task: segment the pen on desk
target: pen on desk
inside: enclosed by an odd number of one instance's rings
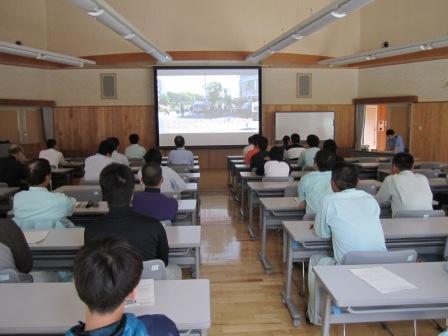
[[[315,229],[314,228],[314,224],[311,224],[309,228],[311,230]]]

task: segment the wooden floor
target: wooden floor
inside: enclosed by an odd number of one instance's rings
[[[246,221],[241,218],[237,202],[232,198],[226,184],[227,174],[225,170],[201,171],[200,190],[201,190],[202,260],[201,277],[211,279],[212,326],[208,335],[255,335],[259,336],[270,335],[274,336],[287,335],[320,335],[320,328],[302,323],[301,327],[293,328],[288,310],[281,302],[280,294],[283,287],[283,264],[281,260],[281,234],[277,232],[268,232],[268,253],[273,266],[273,274],[269,276],[265,274],[261,264],[256,258],[260,245],[259,240],[250,240],[247,231]],[[372,324],[348,325],[346,329],[347,336],[371,336],[391,335],[377,323]],[[412,321],[389,323],[387,324],[395,336],[413,335]],[[430,321],[418,321],[418,335],[438,335],[439,332]],[[304,297],[299,297],[297,284],[294,289],[295,296],[304,313]],[[342,328],[336,325],[332,330],[332,335],[342,335]],[[299,280],[299,272],[296,271],[296,284]]]

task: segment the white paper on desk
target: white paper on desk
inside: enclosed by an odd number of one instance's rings
[[[372,267],[370,268],[351,269],[350,271],[355,275],[383,294],[387,294],[404,290],[414,290],[418,288],[404,279],[383,267]]]
[[[24,231],[25,238],[28,244],[35,244],[40,242],[44,240],[48,236],[49,232],[50,231],[26,231],[25,233]]]
[[[143,279],[139,281],[136,292],[136,301],[131,303],[126,304],[126,307],[139,306],[144,305],[148,305],[152,306],[155,304],[154,285],[154,279]]]

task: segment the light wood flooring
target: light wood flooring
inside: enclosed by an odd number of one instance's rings
[[[259,240],[251,241],[248,236],[246,222],[239,214],[239,204],[232,198],[227,185],[227,174],[225,170],[201,171],[200,188],[201,208],[202,242],[201,252],[202,256],[201,278],[208,278],[211,283],[212,326],[208,335],[252,335],[263,336],[304,335],[308,336],[320,335],[320,327],[307,325],[304,321],[300,327],[293,328],[288,310],[282,303],[280,295],[283,285],[283,267],[281,251],[282,234],[277,232],[268,232],[268,253],[273,266],[273,275],[265,275],[263,268],[256,257],[260,247]],[[346,336],[386,336],[391,334],[382,328],[379,323],[367,324],[347,325]],[[387,324],[396,336],[413,335],[412,321]],[[418,336],[437,335],[439,332],[430,321],[418,321]],[[295,279],[294,296],[305,312],[304,297],[299,297],[297,286],[300,280],[298,268]],[[331,329],[333,336],[342,335],[342,327],[336,326]]]

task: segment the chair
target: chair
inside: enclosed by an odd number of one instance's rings
[[[315,168],[311,166],[303,166],[302,169],[302,171],[315,171]]]
[[[141,275],[141,279],[166,280],[167,276],[166,275],[166,269],[165,265],[163,261],[158,259],[153,260],[144,261],[143,264],[143,270]]]
[[[442,210],[400,210],[398,211],[397,211],[394,217],[397,218],[420,218],[439,217],[444,217],[446,213]]]
[[[11,250],[4,244],[0,243],[0,283],[12,283],[29,282],[33,282],[33,279],[31,275],[18,272],[15,266],[14,259],[12,255]]]
[[[176,172],[176,173],[180,174],[185,173],[189,173],[190,171],[193,167],[192,165],[170,165],[168,166]]]
[[[297,185],[290,185],[286,187],[284,191],[284,197],[297,197],[298,195],[298,189]]]
[[[294,178],[291,176],[272,176],[266,176],[262,178],[263,183],[264,182],[290,182],[294,181]]]

